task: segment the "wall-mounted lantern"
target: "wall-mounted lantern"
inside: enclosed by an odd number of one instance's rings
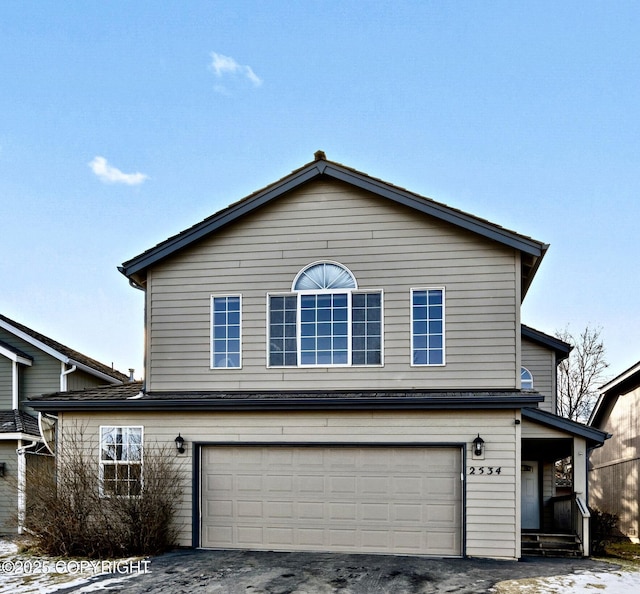
[[[180,432],[179,434],[175,439],[176,448],[178,453],[182,454],[186,451],[185,450],[184,444],[185,442],[184,438],[181,437]]]
[[[0,462],[0,477],[4,477],[5,475],[5,462]]]
[[[473,452],[474,456],[482,456],[484,449],[484,440],[480,437],[479,433],[478,435],[473,441]]]

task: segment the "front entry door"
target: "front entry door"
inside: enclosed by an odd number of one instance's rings
[[[524,530],[540,530],[540,502],[539,485],[538,462],[527,461],[523,461],[521,469],[521,528]]]

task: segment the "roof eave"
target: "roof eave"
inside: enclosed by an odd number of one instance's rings
[[[13,441],[18,440],[41,441],[41,436],[39,435],[22,432],[14,432],[4,433],[0,432],[0,441]]]
[[[556,363],[559,363],[568,357],[573,348],[573,346],[557,338],[544,333],[528,326],[521,324],[521,330],[522,336],[551,349],[556,353]]]
[[[30,401],[29,405],[34,409],[42,412],[89,411],[161,411],[252,410],[315,410],[408,409],[511,409],[536,405],[544,398],[537,394],[519,394],[514,397],[477,397],[457,398],[417,397],[395,398],[322,398],[306,397],[302,398],[236,399],[199,399],[177,398],[173,399],[105,400],[50,400]]]
[[[115,385],[122,385],[124,382],[121,380],[100,371],[78,361],[73,359],[69,359],[67,364],[74,365],[79,369],[100,379],[104,380],[110,384]]]

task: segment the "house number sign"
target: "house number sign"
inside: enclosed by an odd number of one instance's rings
[[[489,466],[488,467],[482,466],[478,467],[474,466],[469,466],[469,475],[501,475],[501,467],[497,467]]]

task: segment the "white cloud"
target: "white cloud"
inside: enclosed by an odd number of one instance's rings
[[[236,76],[240,76],[245,78],[251,82],[253,86],[258,87],[262,85],[262,79],[258,77],[250,66],[237,63],[236,60],[231,57],[213,52],[211,54],[212,62],[210,68],[219,79],[227,75]],[[218,85],[215,90],[224,91],[224,87]]]
[[[138,185],[143,183],[148,177],[147,175],[139,172],[133,173],[124,173],[120,170],[108,164],[107,160],[101,156],[96,156],[88,165],[96,176],[102,181],[106,183],[122,183],[128,185]]]

